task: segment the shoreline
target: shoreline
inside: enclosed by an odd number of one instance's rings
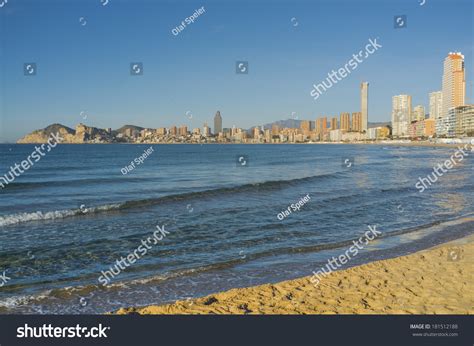
[[[407,255],[389,259],[371,262],[359,266],[337,271],[322,279],[320,284],[315,287],[310,281],[311,276],[269,284],[243,288],[236,288],[199,298],[179,301],[169,304],[122,308],[112,314],[274,314],[474,314],[474,234],[469,236]]]
[[[66,143],[58,143],[59,146],[66,145],[202,145],[274,145],[370,145],[404,147],[431,147],[454,148],[466,143],[465,142],[459,143],[442,143],[420,142],[398,143],[400,142],[352,142],[348,143],[332,142],[322,142],[300,143],[291,143],[287,142],[283,143],[182,143],[178,142],[174,143],[152,142],[136,143],[129,143],[127,142],[121,143]],[[33,142],[29,143],[0,143],[0,145],[34,145],[45,144],[42,142]]]

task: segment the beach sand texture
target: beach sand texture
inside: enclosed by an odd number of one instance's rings
[[[235,289],[192,300],[178,301],[172,304],[134,308],[123,308],[115,313],[122,314],[136,313],[143,314],[474,314],[474,235],[409,255],[370,263],[335,272],[321,280],[320,284],[315,287],[310,281],[310,276],[298,279],[246,288]]]

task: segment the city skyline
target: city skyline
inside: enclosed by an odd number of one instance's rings
[[[209,139],[213,142],[239,142],[248,143],[249,138],[255,143],[334,141],[361,141],[394,138],[428,138],[435,135],[449,137],[470,135],[474,134],[474,105],[465,104],[465,84],[464,55],[460,52],[449,52],[444,61],[444,68],[442,78],[443,90],[429,93],[429,114],[423,105],[412,106],[412,96],[405,94],[392,96],[392,118],[389,127],[369,127],[369,97],[368,82],[361,82],[360,87],[360,112],[352,112],[352,119],[347,111],[335,116],[319,116],[314,121],[310,120],[287,119],[300,124],[296,126],[285,126],[280,128],[279,121],[264,125],[255,124],[248,129],[233,126],[223,128],[223,119],[219,110],[214,114],[214,131],[205,120],[202,131],[198,126],[189,131],[186,124],[171,127],[147,128],[128,125],[114,131],[110,128],[104,130],[79,124],[76,128],[75,133],[69,140],[75,142],[120,142],[124,140],[144,142],[175,142],[188,141],[200,143]],[[34,132],[18,140],[22,143],[35,142]],[[193,115],[187,112],[187,116],[191,119]],[[65,130],[70,133],[71,129]]]
[[[457,6],[448,6],[435,2],[420,6],[414,1],[350,3],[289,4],[268,7],[263,4],[249,4],[244,10],[234,3],[204,5],[206,10],[195,24],[175,36],[170,29],[203,4],[193,1],[183,4],[150,4],[144,7],[118,1],[104,7],[88,1],[69,5],[48,3],[23,5],[21,0],[9,3],[0,13],[0,20],[4,20],[2,42],[0,142],[13,141],[25,133],[52,123],[76,124],[82,121],[101,128],[129,123],[138,123],[145,127],[169,126],[187,121],[190,127],[201,126],[205,120],[212,125],[211,115],[219,108],[230,124],[246,128],[280,119],[291,118],[291,114],[313,120],[322,114],[337,114],[359,110],[360,95],[354,92],[362,81],[370,81],[370,120],[374,122],[390,121],[391,96],[406,93],[412,95],[414,104],[428,107],[428,92],[441,89],[438,73],[443,70],[438,61],[444,58],[447,51],[462,51],[468,61],[472,61],[470,29],[472,3],[458,0]],[[368,38],[377,38],[384,47],[341,82],[334,86],[315,101],[309,94],[312,84],[352,56]],[[408,28],[398,29],[393,28],[393,16],[400,13],[406,13],[409,23]],[[237,74],[234,67],[237,61],[248,61],[248,74]],[[24,76],[24,63],[36,63],[37,71],[35,76]],[[130,76],[130,63],[142,63],[141,75]],[[472,69],[466,69],[466,80],[472,80]],[[334,27],[335,20],[348,24]],[[409,82],[416,76],[416,86]],[[293,18],[297,18],[298,25],[294,26]],[[433,27],[433,22],[444,23]]]

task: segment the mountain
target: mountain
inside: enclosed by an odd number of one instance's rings
[[[120,128],[116,130],[113,131],[115,135],[121,133],[119,134],[126,135],[127,129],[132,129],[132,132],[139,132],[145,128],[133,125],[125,125]]]
[[[271,129],[273,125],[278,125],[280,129],[281,128],[300,128],[301,120],[293,119],[287,119],[285,120],[281,120],[270,123],[263,125],[264,129]]]
[[[45,143],[50,139],[52,134],[59,134],[59,137],[63,138],[62,143],[106,143],[114,140],[112,134],[105,130],[93,127],[89,127],[82,124],[77,125],[75,130],[61,124],[54,124],[42,129],[36,130],[20,139],[16,142],[21,144],[30,143]]]
[[[387,126],[391,127],[391,122],[369,122],[368,124],[368,128],[383,127],[387,127]]]
[[[69,139],[75,135],[75,130],[61,124],[53,124],[43,129],[36,130],[18,140],[17,143],[46,143],[53,133],[54,134],[59,133],[60,137]]]

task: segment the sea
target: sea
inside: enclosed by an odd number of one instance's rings
[[[100,314],[126,307],[135,307],[190,299],[229,289],[276,282],[310,275],[326,264],[331,257],[342,254],[371,227],[382,233],[343,266],[347,267],[408,254],[472,234],[474,230],[474,152],[467,156],[422,192],[416,186],[420,179],[433,173],[433,167],[446,161],[456,152],[457,148],[384,145],[314,144],[241,145],[233,144],[192,144],[160,145],[102,144],[63,145],[54,148],[11,183],[0,189],[0,314]],[[137,260],[119,273],[105,286],[98,281],[100,276],[136,249],[159,228],[166,230],[166,235]],[[0,177],[8,173],[10,167],[28,158],[35,149],[34,145],[0,144]],[[306,196],[310,198],[297,209],[296,204]],[[283,217],[277,216],[288,208],[292,211]]]

